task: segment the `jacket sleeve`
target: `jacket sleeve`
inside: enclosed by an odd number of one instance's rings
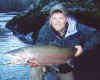
[[[82,43],[83,49],[83,51],[87,51],[95,49],[97,46],[98,45],[100,45],[100,32],[95,29],[96,28],[85,26],[87,25],[79,24],[79,29],[82,35],[82,39],[85,41]]]
[[[41,28],[36,41],[36,45],[47,44],[48,44],[49,40],[49,36],[48,32],[49,34],[48,23],[45,24],[41,27],[43,28]]]

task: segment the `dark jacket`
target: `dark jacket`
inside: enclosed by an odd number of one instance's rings
[[[86,51],[88,51],[96,48],[96,46],[100,44],[100,32],[98,32],[95,28],[86,26],[87,25],[80,24],[73,18],[72,17],[68,17],[68,29],[67,29],[64,37],[62,38],[54,32],[49,23],[49,21],[47,21],[45,25],[44,25],[40,31],[39,35],[38,36],[38,40],[37,38],[36,44],[52,44],[63,47],[72,47],[76,45],[82,45],[84,53]]]
[[[68,28],[64,31],[66,31],[64,36],[62,39],[60,36],[56,34],[49,23],[49,21],[45,22],[47,23],[45,24],[44,25],[40,30],[40,34],[39,32],[38,39],[36,40],[36,44],[44,44],[48,45],[51,44],[56,45],[62,47],[72,47],[76,45],[82,45],[83,49],[83,54],[80,56],[87,55],[87,53],[92,53],[89,51],[94,50],[96,50],[94,49],[98,46],[96,45],[100,45],[100,32],[98,32],[95,28],[86,26],[87,25],[80,24],[73,18],[69,17],[68,20]],[[59,70],[59,72],[64,73],[65,73],[69,72],[73,70],[73,66],[75,67],[74,69],[78,69],[77,72],[80,68],[79,69],[80,65],[80,60],[81,62],[80,58],[76,59],[78,58],[73,59],[72,57],[71,63],[69,63],[61,65],[56,66],[57,70]],[[87,65],[86,63],[85,65]],[[83,65],[84,67],[84,64]]]

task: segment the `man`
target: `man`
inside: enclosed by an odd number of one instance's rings
[[[82,24],[78,24],[76,20],[74,18],[70,17],[66,11],[66,9],[60,4],[55,5],[50,11],[50,14],[49,21],[47,21],[45,25],[44,25],[40,31],[38,38],[36,42],[36,44],[44,44],[48,45],[50,44],[54,44],[61,47],[75,47],[77,50],[75,54],[75,57],[77,57],[95,48],[96,48],[97,45],[100,44],[99,39],[100,41],[100,33],[96,31],[96,29],[88,27],[88,26]],[[72,80],[74,79],[73,76],[72,72],[70,72],[68,73],[63,74],[59,73],[57,74],[58,78],[58,79],[63,80]],[[50,75],[50,74],[46,76],[45,75],[45,80],[49,80],[49,79],[51,80]]]

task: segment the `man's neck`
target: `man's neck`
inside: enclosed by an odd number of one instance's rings
[[[65,32],[65,28],[61,29],[63,30],[58,31],[59,35],[62,37],[63,37]]]
[[[65,33],[67,32],[68,24],[66,24],[64,28],[62,30],[58,31],[58,34],[62,37],[64,37]]]

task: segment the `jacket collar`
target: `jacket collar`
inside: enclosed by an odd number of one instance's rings
[[[71,17],[68,17],[68,28],[66,34],[65,33],[65,38],[78,32],[76,27],[77,25],[77,23],[75,19]]]

